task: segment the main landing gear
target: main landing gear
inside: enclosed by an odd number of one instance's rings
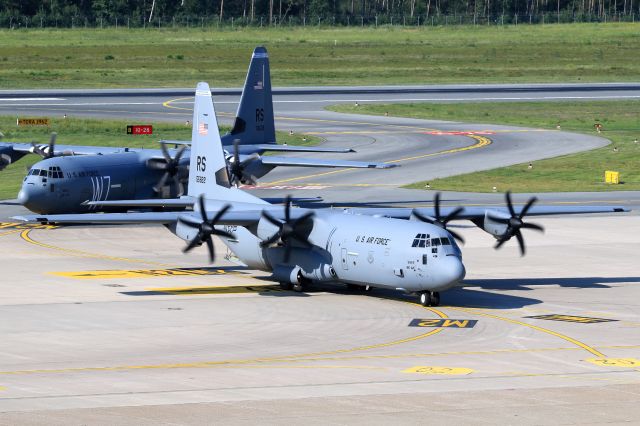
[[[425,307],[430,306],[439,306],[440,302],[440,297],[439,292],[434,292],[426,291],[419,294],[420,303]]]

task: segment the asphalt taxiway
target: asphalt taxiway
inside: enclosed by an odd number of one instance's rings
[[[442,307],[422,308],[410,296],[376,290],[369,293],[350,292],[339,286],[319,286],[301,294],[282,291],[263,278],[266,274],[239,268],[221,258],[211,267],[202,248],[187,257],[179,252],[184,244],[161,227],[34,228],[7,223],[10,216],[24,212],[9,201],[0,206],[3,278],[0,282],[0,424],[148,424],[257,423],[359,424],[420,423],[617,424],[640,421],[640,296],[637,258],[640,253],[640,217],[637,213],[601,216],[530,219],[545,226],[546,234],[525,233],[529,254],[522,260],[513,241],[494,252],[492,238],[474,226],[460,230],[467,242],[462,251],[468,275],[464,285],[443,294]],[[392,170],[338,171],[276,170],[264,178],[265,187],[251,192],[267,195],[324,196],[322,205],[429,206],[432,192],[397,190],[398,185],[439,176],[550,157],[606,144],[603,138],[552,131],[383,117],[346,116],[320,111],[322,92],[311,103],[297,102],[294,95],[275,101],[278,129],[317,134],[329,145],[357,147],[353,159],[397,160],[403,166]],[[33,113],[183,121],[191,118],[190,99],[153,94],[152,99],[119,94],[121,103],[108,96],[0,102],[0,109]],[[640,197],[637,192],[542,194],[545,204],[619,204],[629,208],[640,208]],[[444,193],[445,205],[503,205],[502,194]],[[221,118],[228,121],[236,106],[237,95],[214,99]],[[553,90],[557,96],[604,96],[604,91]],[[377,98],[417,98],[416,93],[372,93]],[[514,93],[475,91],[473,97],[510,96]],[[633,96],[637,93],[615,89],[610,96]],[[522,96],[551,96],[534,90]],[[349,103],[354,94],[335,94]],[[516,202],[525,202],[528,195],[518,195]],[[441,92],[451,98],[466,94]]]
[[[475,228],[461,230],[468,242],[463,250],[468,273],[464,286],[444,293],[442,307],[422,308],[409,297],[393,292],[353,293],[339,286],[319,286],[301,294],[282,291],[260,278],[265,274],[238,268],[221,258],[213,267],[207,267],[203,248],[188,256],[180,254],[183,243],[161,227],[24,229],[6,225],[0,231],[4,265],[0,306],[0,328],[3,339],[0,361],[0,424],[202,424],[217,419],[236,424],[298,422],[317,424],[412,422],[436,421],[452,424],[468,423],[569,424],[619,423],[639,420],[640,374],[640,286],[636,259],[640,249],[640,218],[622,215],[614,217],[553,218],[535,219],[546,227],[546,235],[527,233],[528,257],[521,259],[513,243],[498,252],[491,249],[492,238]]]

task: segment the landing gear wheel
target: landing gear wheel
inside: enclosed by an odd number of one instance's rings
[[[431,292],[427,291],[426,292],[422,292],[419,296],[421,305],[426,307],[431,306],[438,306],[440,303],[440,296],[438,292]]]
[[[298,292],[302,292],[303,290],[303,288],[302,284],[298,283],[294,284],[293,285],[293,291]]]
[[[440,297],[439,292],[433,292],[431,295],[431,306],[439,306],[440,302]]]
[[[287,291],[291,290],[293,288],[293,284],[289,282],[280,282],[279,284],[281,289]]]
[[[430,306],[431,298],[429,292],[421,292],[419,296],[421,305],[426,307],[429,306]]]

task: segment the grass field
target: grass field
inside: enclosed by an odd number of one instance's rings
[[[532,170],[528,168],[528,163],[502,168],[429,181],[431,189],[459,191],[488,192],[495,186],[501,191],[509,189],[518,192],[593,191],[640,190],[640,144],[633,140],[640,140],[640,101],[599,101],[595,102],[544,102],[490,103],[363,105],[358,107],[342,105],[330,108],[337,111],[373,114],[383,114],[387,112],[391,115],[427,119],[439,119],[480,123],[510,124],[531,127],[553,129],[559,124],[562,130],[589,133],[594,133],[594,122],[600,122],[603,127],[602,136],[614,142],[609,146],[582,153],[534,162]],[[608,185],[603,182],[605,170],[620,171],[621,185]],[[419,182],[407,187],[424,189],[427,182]]]
[[[636,54],[640,39],[640,24],[626,23],[599,24],[437,27],[323,28],[306,27],[227,30],[177,29],[70,29],[0,30],[0,89],[32,88],[119,87],[193,87],[197,81],[207,81],[214,87],[242,86],[252,49],[261,43],[269,48],[274,85],[424,84],[461,82],[474,83],[635,81],[640,73],[640,56]]]
[[[0,131],[4,136],[0,141],[5,142],[9,141],[27,143],[34,141],[45,144],[49,141],[50,133],[54,131],[58,133],[57,144],[62,145],[90,145],[147,148],[159,148],[158,141],[162,139],[185,140],[191,140],[191,127],[182,124],[166,123],[152,123],[154,135],[126,135],[126,125],[131,123],[124,120],[97,120],[69,118],[65,119],[51,119],[51,127],[17,127],[15,117],[0,116]],[[40,156],[30,154],[0,172],[0,199],[11,199],[16,197],[28,167],[41,160]],[[287,132],[277,132],[277,139],[279,143],[286,143],[292,145],[312,145],[318,143],[320,139],[312,136],[294,135],[290,136]],[[220,133],[225,134],[229,129],[222,127]]]

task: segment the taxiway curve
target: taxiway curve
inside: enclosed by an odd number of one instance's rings
[[[278,168],[263,178],[261,184],[265,189],[254,190],[257,194],[274,196],[289,193],[300,195],[320,195],[331,204],[404,201],[427,202],[432,195],[423,191],[397,190],[399,186],[413,182],[542,159],[600,147],[609,142],[600,137],[558,131],[531,129],[507,126],[340,114],[324,110],[325,106],[336,103],[493,101],[640,98],[640,84],[596,85],[552,85],[424,86],[369,88],[297,88],[275,89],[274,102],[277,129],[311,134],[324,138],[326,146],[349,146],[359,151],[346,157],[356,160],[371,160],[393,162],[401,166],[391,170],[336,170],[301,168]],[[106,118],[127,118],[144,122],[167,121],[185,122],[191,118],[192,96],[181,96],[186,89],[157,90],[0,92],[0,114],[61,115]],[[550,194],[543,196],[551,202],[608,202],[628,199],[633,206],[640,205],[640,195],[633,193]],[[230,124],[238,102],[238,89],[222,90],[214,99],[221,123]],[[482,202],[501,202],[494,194],[478,195],[458,194],[455,201]],[[328,158],[345,156],[332,154],[312,154]]]

